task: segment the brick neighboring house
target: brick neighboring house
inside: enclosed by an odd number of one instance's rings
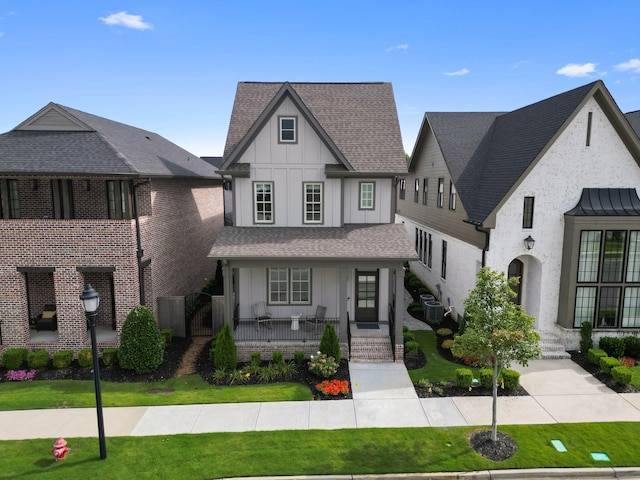
[[[397,216],[412,237],[420,258],[410,268],[423,279],[458,319],[464,314],[463,301],[474,286],[476,272],[484,265],[520,278],[516,300],[536,319],[535,326],[542,336],[543,354],[548,357],[567,356],[564,351],[578,349],[582,321],[592,321],[595,340],[603,336],[640,335],[640,199],[637,192],[640,181],[640,141],[633,127],[638,128],[638,113],[623,115],[602,81],[596,81],[510,112],[426,112],[411,160],[404,193],[401,189]]]
[[[90,283],[101,295],[98,319],[98,340],[100,347],[117,346],[122,325],[133,306],[144,304],[157,313],[156,298],[167,296],[182,296],[199,290],[215,272],[215,261],[207,257],[211,244],[223,225],[222,180],[210,164],[154,133],[56,104],[51,103],[10,131],[0,136],[0,349],[26,346],[29,350],[46,349],[52,353],[65,349],[78,350],[89,346],[85,317],[79,299],[85,284]],[[38,321],[46,306],[53,306],[57,322]]]
[[[279,349],[289,358],[295,350],[315,353],[324,327],[304,320],[326,306],[324,321],[334,324],[346,359],[350,350],[352,358],[390,360],[403,358],[402,322],[394,322],[394,315],[403,305],[404,262],[416,258],[416,253],[402,226],[394,224],[396,178],[407,171],[392,88],[390,83],[265,83],[240,82],[237,89],[220,174],[231,179],[233,196],[233,225],[224,228],[210,252],[211,258],[222,259],[225,282],[225,320],[233,326],[239,355],[246,360],[252,351],[271,352]],[[257,322],[263,315],[253,308],[261,302],[265,303],[271,321]]]

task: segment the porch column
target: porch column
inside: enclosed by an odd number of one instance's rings
[[[339,328],[339,342],[348,342],[348,331],[347,333],[348,323],[348,270],[342,267],[339,271],[339,293],[338,312],[340,321]]]
[[[234,296],[233,294],[232,273],[231,275],[232,270],[227,260],[222,260],[223,285],[224,291],[224,319],[225,323],[230,325],[233,329],[233,319],[234,307],[233,300]]]
[[[401,267],[393,269],[393,276],[395,280],[394,284],[395,288],[395,303],[394,307],[395,313],[395,325],[396,359],[393,360],[402,360],[404,356],[404,351],[400,352],[397,346],[399,345],[403,346],[403,324],[402,320],[404,316],[404,269]]]

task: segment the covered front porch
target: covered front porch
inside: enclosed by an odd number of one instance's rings
[[[352,225],[341,228],[279,228],[225,227],[209,256],[222,259],[225,297],[225,321],[233,327],[237,344],[249,343],[240,347],[254,348],[258,351],[276,350],[295,351],[316,352],[326,323],[335,327],[345,358],[349,358],[355,338],[383,338],[392,353],[391,360],[402,358],[402,325],[394,321],[396,311],[402,307],[404,284],[404,262],[415,258],[415,252],[402,226],[391,224],[378,225]],[[323,321],[318,325],[306,323],[305,318],[314,316],[319,306],[327,307]],[[256,312],[256,304],[265,304],[266,314]]]

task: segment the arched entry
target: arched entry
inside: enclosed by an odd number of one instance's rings
[[[512,288],[517,295],[513,298],[513,302],[521,306],[522,298],[522,291],[524,278],[523,277],[523,272],[524,266],[523,262],[518,259],[514,259],[509,265],[508,270],[508,278],[519,278],[519,281],[517,285],[512,285]]]

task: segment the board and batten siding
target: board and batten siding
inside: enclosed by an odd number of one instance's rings
[[[344,180],[344,223],[349,224],[365,224],[392,223],[394,217],[391,205],[393,205],[393,192],[392,179],[381,179],[351,178]],[[360,210],[360,184],[363,182],[374,182],[374,209]]]
[[[290,100],[286,99],[273,115],[239,159],[239,163],[247,163],[251,165],[249,178],[235,178],[234,183],[235,226],[254,226],[254,210],[253,183],[262,181],[274,183],[274,223],[268,225],[275,227],[311,226],[304,223],[303,213],[304,199],[304,182],[318,182],[323,184],[323,197],[324,209],[322,226],[342,226],[342,187],[340,179],[327,179],[325,173],[325,164],[336,164],[336,160],[313,129],[296,108]],[[294,144],[278,144],[278,116],[297,116],[298,142]]]

